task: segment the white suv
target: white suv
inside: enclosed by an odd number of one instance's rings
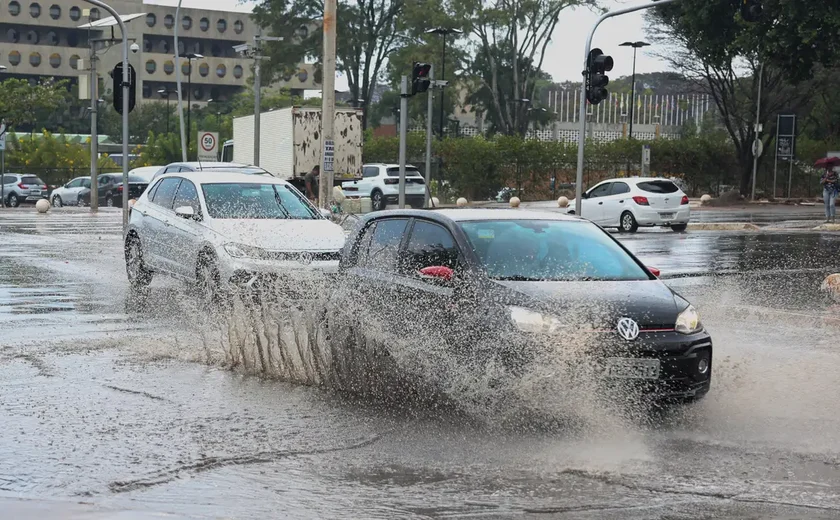
[[[583,205],[582,216],[587,219],[604,227],[618,228],[621,232],[635,232],[640,226],[647,227],[656,226],[669,227],[675,231],[680,232],[685,230],[690,219],[689,198],[673,181],[662,178],[650,178],[632,177],[606,180],[598,184],[583,194]],[[577,214],[577,201],[572,201],[567,208],[567,214]]]
[[[365,164],[363,168],[363,179],[343,182],[341,187],[348,197],[358,196],[371,198],[372,207],[374,211],[384,210],[388,204],[397,204],[399,195],[399,164]],[[424,179],[417,168],[406,164],[405,172],[406,176],[405,201],[413,208],[422,208],[425,203],[426,188]]]

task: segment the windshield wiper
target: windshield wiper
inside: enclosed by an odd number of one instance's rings
[[[275,200],[280,208],[284,215],[284,218],[289,219],[291,218],[291,214],[285,207],[282,202],[282,200],[276,186],[273,186]]]
[[[502,281],[544,281],[543,278],[530,277],[522,275],[509,275],[511,276],[506,276],[492,277],[492,279]]]

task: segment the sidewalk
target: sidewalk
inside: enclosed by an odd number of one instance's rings
[[[81,501],[66,501],[55,499],[16,498],[16,497],[0,495],[0,517],[12,520],[157,520],[161,519],[174,520],[186,520],[192,517],[163,513],[112,509],[96,505],[91,502]]]

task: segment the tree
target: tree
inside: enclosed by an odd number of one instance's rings
[[[489,97],[488,111],[493,113],[506,133],[511,134],[521,129],[527,118],[527,104],[508,102],[514,100],[535,99],[537,81],[541,76],[545,51],[563,10],[570,7],[596,5],[595,0],[465,0],[453,3],[455,16],[463,26],[466,32],[476,39],[476,62],[483,62],[481,72],[478,76]],[[510,69],[510,80],[505,82],[505,66]]]
[[[337,3],[338,36],[336,46],[337,70],[346,75],[352,99],[362,99],[360,105],[366,113],[375,87],[382,74],[389,55],[396,50],[402,39],[402,30],[399,23],[404,11],[405,0],[344,0]],[[273,79],[279,79],[283,72],[309,56],[321,56],[322,29],[304,35],[300,28],[323,16],[323,0],[264,0],[254,9],[254,16],[261,25],[271,27],[273,35],[285,37],[284,45],[269,48],[268,53],[270,61],[268,70]],[[367,126],[366,116],[363,120],[363,129]]]
[[[762,103],[759,121],[767,131],[765,141],[767,145],[774,132],[775,114],[783,110],[801,113],[809,105],[813,92],[808,85],[818,64],[829,65],[840,53],[836,39],[817,36],[827,34],[840,24],[840,4],[821,5],[819,9],[809,9],[807,3],[790,0],[763,0],[764,11],[759,22],[748,23],[741,19],[736,3],[729,0],[684,0],[678,3],[659,7],[650,12],[651,32],[658,41],[680,46],[675,52],[665,56],[674,67],[697,81],[698,86],[710,94],[720,112],[722,122],[733,141],[741,170],[739,187],[742,194],[747,195],[752,172],[751,145],[755,138],[754,124],[760,64],[763,64]]]
[[[55,112],[64,102],[67,92],[67,81],[56,82],[51,79],[46,79],[34,84],[25,79],[10,78],[0,82],[0,111],[8,126],[18,131],[24,131],[32,133],[40,129],[36,128],[46,115]]]

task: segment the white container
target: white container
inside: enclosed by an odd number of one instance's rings
[[[370,213],[372,210],[372,202],[370,198],[371,197],[364,197],[360,199],[360,213],[364,214],[365,213]]]

